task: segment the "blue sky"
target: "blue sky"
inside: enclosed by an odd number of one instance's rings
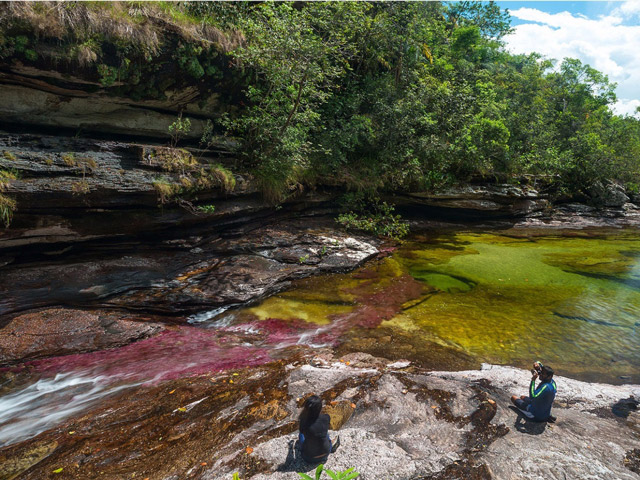
[[[496,2],[503,8],[507,8],[510,10],[515,10],[522,7],[538,9],[545,12],[554,14],[566,11],[576,14],[580,14],[589,17],[595,17],[607,13],[615,2],[597,1],[574,1],[570,2],[564,1],[500,1]],[[517,25],[520,21],[514,21],[513,25]]]
[[[608,75],[609,80],[618,84],[616,91],[619,102],[613,107],[616,112],[622,114],[633,114],[640,105],[640,0],[622,1],[496,1],[503,8],[508,8],[512,18],[513,33],[505,38],[506,47],[514,53],[525,53],[538,52],[550,59],[561,60],[566,57],[577,58]]]

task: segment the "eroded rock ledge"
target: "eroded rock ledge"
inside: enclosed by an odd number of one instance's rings
[[[68,478],[128,478],[134,475],[156,479],[229,479],[237,470],[243,479],[272,480],[297,478],[295,471],[309,471],[312,467],[295,458],[296,418],[305,396],[313,392],[321,395],[332,418],[333,435],[340,434],[342,446],[327,462],[329,469],[357,468],[363,480],[392,479],[502,479],[506,478],[639,479],[640,475],[633,470],[640,445],[640,414],[630,396],[640,397],[640,386],[615,386],[592,384],[556,377],[559,389],[555,410],[556,424],[526,422],[509,407],[509,396],[526,391],[529,376],[527,371],[506,367],[486,367],[479,371],[429,372],[404,361],[391,361],[359,353],[334,358],[329,351],[310,352],[293,347],[288,359],[245,370],[175,380],[153,387],[140,387],[112,400],[89,413],[29,440],[0,449],[0,478],[47,479],[53,470],[61,469]],[[627,400],[628,409],[615,408]]]

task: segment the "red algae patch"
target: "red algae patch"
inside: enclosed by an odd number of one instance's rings
[[[29,366],[42,373],[72,372],[103,377],[105,381],[157,382],[192,375],[214,372],[266,363],[271,359],[266,349],[247,344],[242,336],[234,335],[224,331],[208,330],[191,327],[178,327],[155,336],[118,349],[82,354],[64,356],[30,362]]]

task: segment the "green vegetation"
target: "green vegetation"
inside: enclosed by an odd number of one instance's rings
[[[338,223],[348,229],[358,230],[395,239],[400,239],[406,236],[409,232],[409,228],[408,223],[402,220],[400,215],[394,215],[395,208],[385,202],[381,202],[377,196],[368,196],[362,193],[352,193],[344,196],[343,203],[343,207],[348,211],[339,215],[337,219]]]
[[[307,480],[320,480],[322,472],[324,472],[333,480],[351,480],[357,478],[360,474],[354,471],[354,468],[349,468],[343,472],[337,471],[333,471],[327,468],[325,468],[323,464],[319,464],[315,471],[314,478],[305,473],[298,472],[298,474],[302,479]]]
[[[63,162],[66,166],[73,167],[77,165],[74,153],[66,153],[62,155],[62,158]]]
[[[17,157],[11,152],[6,150],[4,151],[3,152],[3,157],[8,160],[12,161],[16,160]]]
[[[198,211],[202,213],[209,214],[215,213],[215,207],[213,204],[210,204],[206,205],[202,205],[197,207],[197,211]]]
[[[73,195],[85,195],[89,193],[90,192],[90,188],[89,183],[85,180],[79,180],[81,181],[76,181],[72,182],[71,187],[71,191]]]
[[[525,174],[543,175],[553,180],[553,187],[572,194],[584,193],[595,181],[608,179],[631,184],[640,172],[640,123],[636,118],[614,116],[609,107],[616,99],[607,77],[574,59],[564,59],[558,68],[536,55],[512,55],[504,50],[501,39],[509,30],[509,16],[492,3],[477,2],[435,3],[329,3],[311,2],[299,5],[264,3],[244,10],[236,26],[244,32],[248,42],[230,52],[237,64],[248,71],[242,109],[221,119],[228,133],[242,137],[245,164],[256,173],[267,196],[278,202],[291,193],[297,183],[311,184],[323,181],[349,189],[368,191],[428,190],[481,177],[512,181]]]
[[[0,221],[8,228],[13,218],[13,215],[17,207],[16,201],[13,199],[3,194],[7,187],[10,181],[17,179],[17,175],[13,172],[0,169]]]
[[[327,468],[326,469],[322,463],[315,468],[314,477],[309,476],[308,474],[299,472],[297,473],[302,479],[307,480],[320,480],[323,472],[327,474],[332,480],[352,480],[356,478],[360,475],[358,472],[354,471],[354,468],[350,468],[342,472],[338,471],[333,471]],[[232,480],[241,480],[239,475],[237,472],[233,474]]]
[[[191,129],[191,121],[186,117],[183,121],[182,114],[180,114],[176,121],[171,124],[168,128],[169,133],[171,138],[171,147],[174,148],[176,147],[179,140],[189,133]]]
[[[169,202],[173,199],[180,193],[181,193],[184,187],[182,185],[174,183],[166,178],[162,178],[156,179],[152,182],[153,187],[158,195],[158,199],[159,203],[163,205]]]
[[[146,156],[152,164],[159,165],[168,172],[179,172],[179,176],[175,178],[164,177],[156,179],[151,183],[158,194],[158,199],[161,204],[165,204],[185,194],[217,188],[225,192],[231,192],[235,187],[235,178],[229,170],[219,165],[202,165],[195,160],[188,151],[179,149],[167,149],[155,149],[156,154],[150,154]],[[214,207],[211,205],[206,213],[212,213]]]
[[[387,192],[431,190],[477,180],[519,183],[525,176],[544,179],[543,187],[559,195],[588,196],[593,185],[614,181],[638,192],[640,168],[640,119],[614,115],[610,107],[615,101],[614,86],[605,75],[574,59],[545,60],[536,54],[514,55],[505,51],[502,39],[510,30],[510,16],[493,2],[11,2],[0,12],[0,61],[16,59],[27,65],[49,65],[89,78],[99,90],[134,99],[164,99],[167,92],[186,91],[203,110],[200,119],[207,121],[201,143],[208,149],[223,135],[231,137],[239,159],[234,169],[253,174],[266,198],[276,204],[320,183],[348,192],[363,192],[375,196]],[[185,191],[218,183],[231,190],[234,177],[215,166],[198,173],[188,157],[164,158],[168,170],[186,177],[178,182]],[[347,209],[342,224],[400,237],[404,228],[378,226],[393,210],[378,203],[367,210]],[[168,128],[172,147],[186,140],[194,120],[181,116]]]

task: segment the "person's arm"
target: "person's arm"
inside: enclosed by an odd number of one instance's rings
[[[546,383],[541,384],[536,390],[535,385],[535,377],[533,377],[531,382],[530,389],[530,396],[532,400],[535,399],[539,398],[548,388]]]

